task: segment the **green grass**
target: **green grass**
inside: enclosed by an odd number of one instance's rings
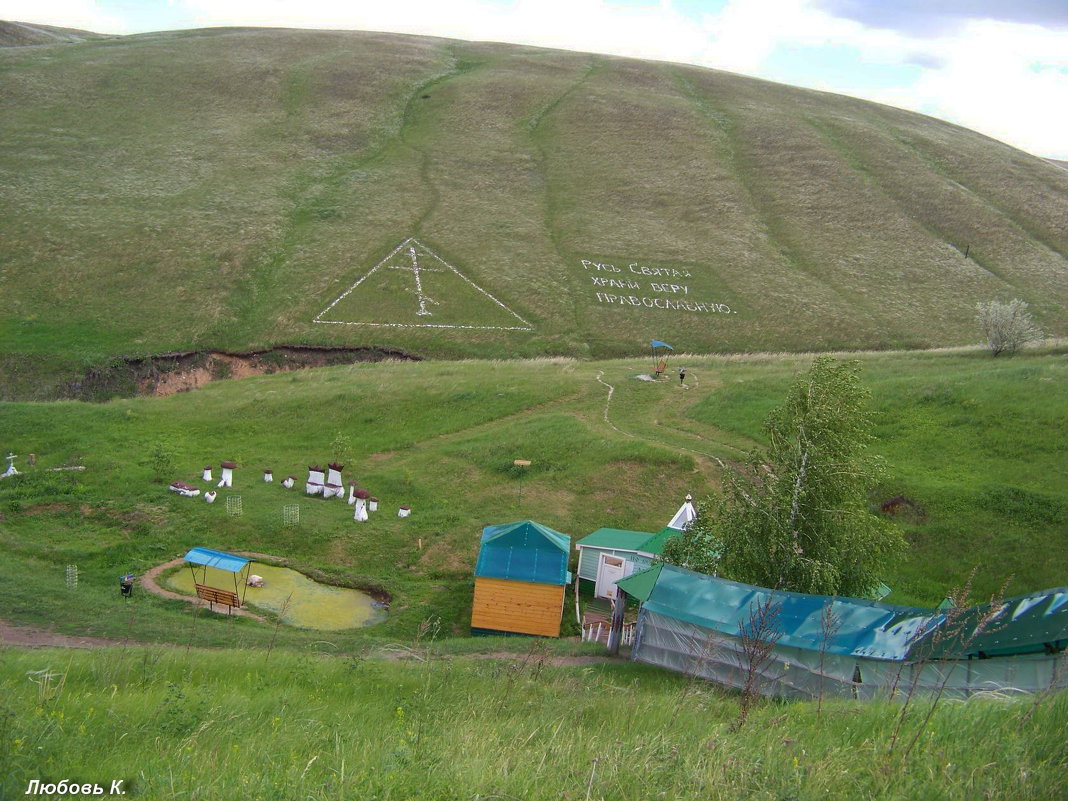
[[[512,46],[365,33],[233,29],[149,35],[0,51],[6,103],[0,126],[0,281],[5,397],[37,397],[32,388],[61,372],[72,377],[113,356],[196,348],[241,350],[286,342],[389,347],[445,357],[617,356],[638,354],[654,336],[694,351],[791,350],[960,344],[976,340],[975,302],[1022,297],[1051,334],[1065,334],[1068,177],[1058,167],[946,123],[865,102],[699,68]],[[313,324],[313,318],[409,235],[420,241],[534,326],[532,331]],[[341,312],[354,322],[411,321],[413,295],[393,279],[364,287]],[[476,295],[438,287],[440,323],[498,326],[508,316]],[[595,292],[725,303],[735,314],[712,314],[599,303]],[[613,263],[639,288],[612,289],[595,284],[582,259]],[[631,264],[688,272],[674,293],[628,271]]]
[[[654,384],[634,378],[651,367],[647,360],[582,363],[570,360],[363,364],[213,383],[196,392],[105,403],[11,403],[0,406],[0,442],[18,454],[38,454],[36,471],[0,482],[0,597],[7,620],[63,631],[194,645],[265,645],[275,632],[251,620],[193,619],[189,605],[138,593],[127,605],[117,599],[116,578],[127,572],[141,573],[196,546],[273,554],[305,572],[338,584],[386,591],[394,600],[386,624],[327,637],[338,648],[362,650],[386,638],[411,638],[429,618],[439,621],[444,637],[467,635],[477,542],[483,526],[530,517],[578,539],[600,527],[656,531],[666,523],[687,491],[702,499],[718,485],[720,461],[736,460],[760,439],[760,423],[810,357],[777,358],[686,357],[687,389],[674,378]],[[875,450],[886,462],[887,476],[872,504],[904,493],[922,512],[898,518],[912,547],[883,579],[895,590],[888,601],[934,606],[977,567],[975,594],[985,598],[1009,578],[1010,595],[1065,584],[1063,564],[1047,555],[1068,550],[1068,485],[1059,466],[1065,463],[1066,376],[1063,353],[1051,351],[996,360],[976,352],[863,356],[863,381],[871,388],[878,423]],[[344,475],[383,500],[368,524],[353,523],[349,506],[302,495],[307,466],[339,457],[348,464]],[[200,483],[200,467],[225,459],[237,460],[236,486],[212,505],[166,492],[170,479]],[[322,636],[282,626],[278,646],[304,648]],[[300,527],[283,526],[283,505],[300,504]],[[82,581],[73,593],[64,586],[66,565],[78,564]],[[226,516],[225,497],[242,496],[243,517]],[[49,473],[45,468],[84,463],[84,473]],[[278,482],[292,472],[299,485],[288,493]],[[414,508],[410,519],[395,517],[400,503]],[[163,481],[156,480],[156,454],[164,455]],[[274,469],[276,484],[263,484],[262,469]],[[533,462],[521,474],[512,464],[516,458]],[[605,422],[608,384],[615,388]]]
[[[760,704],[737,731],[738,700],[672,674],[630,663],[560,667],[544,664],[545,653],[536,647],[509,660],[435,659],[420,663],[288,653],[121,648],[82,652],[0,650],[0,796],[22,798],[32,780],[93,782],[107,789],[120,778],[128,794],[151,799],[205,798],[560,799],[670,798],[675,799],[958,799],[985,798],[1048,799],[1062,797],[1066,790],[1063,732],[1068,719],[1068,695],[1041,700],[978,698],[965,703],[944,702],[921,731],[922,703],[907,716],[894,756],[888,754],[899,705],[827,702],[819,715],[814,703]],[[902,744],[919,732],[918,745],[904,758]]]

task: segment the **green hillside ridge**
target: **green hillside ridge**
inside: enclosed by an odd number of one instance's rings
[[[1068,174],[1057,166],[951,124],[885,106],[696,67],[525,47],[374,33],[216,28],[0,51],[0,243],[0,334],[4,342],[3,371],[73,372],[111,356],[203,348],[239,350],[282,343],[393,347],[432,357],[636,354],[653,337],[698,351],[916,347],[974,342],[976,301],[1021,297],[1050,334],[1068,332]],[[419,285],[411,268],[352,291],[331,322],[315,319],[412,237],[464,279]]]

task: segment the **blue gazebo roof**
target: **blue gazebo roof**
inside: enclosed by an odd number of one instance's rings
[[[184,558],[186,562],[216,568],[227,572],[236,573],[240,572],[251,560],[247,558],[228,553],[205,548],[195,547],[188,551]]]

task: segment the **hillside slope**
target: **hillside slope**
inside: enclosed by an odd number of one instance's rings
[[[975,341],[975,302],[1023,297],[1052,334],[1068,331],[1068,173],[1052,164],[948,123],[871,103],[694,67],[521,47],[373,33],[225,29],[162,34],[0,52],[0,290],[0,331],[7,355],[95,360],[114,354],[206,347],[237,349],[285,342],[390,346],[437,356],[637,353],[653,337],[693,350],[917,346]]]

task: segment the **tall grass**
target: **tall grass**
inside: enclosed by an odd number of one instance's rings
[[[522,660],[432,660],[420,663],[276,653],[268,664],[258,655],[229,651],[114,649],[68,654],[52,651],[0,651],[0,743],[6,767],[0,782],[0,796],[21,797],[32,778],[102,783],[124,778],[127,792],[153,799],[201,798],[572,799],[666,798],[689,799],[783,798],[884,799],[1006,797],[1049,800],[1065,793],[1062,733],[1068,718],[1068,697],[1049,698],[1028,717],[1030,700],[990,699],[942,705],[933,717],[921,745],[902,766],[882,758],[898,707],[833,702],[817,717],[813,703],[757,704],[742,730],[731,727],[738,701],[704,687],[689,690],[680,705],[683,678],[628,663],[565,667],[523,665]],[[46,694],[25,678],[43,671],[57,677]]]

